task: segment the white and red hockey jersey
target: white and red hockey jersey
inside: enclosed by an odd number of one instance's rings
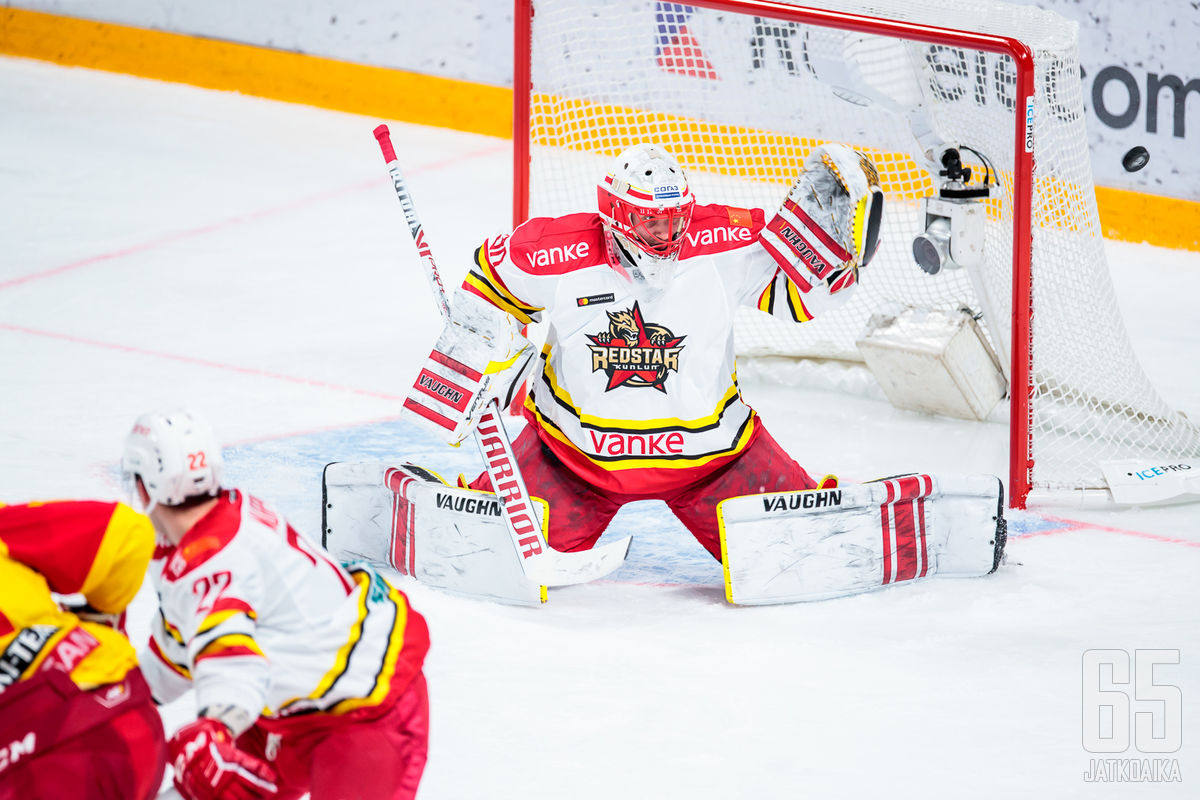
[[[369,569],[347,571],[326,552],[296,532],[278,512],[252,496],[233,490],[221,492],[218,504],[173,547],[159,545],[149,571],[160,598],[160,611],[146,652],[139,660],[157,701],[168,702],[194,686],[198,708],[232,705],[248,712],[251,718],[281,719],[315,711],[342,714],[380,704],[403,689],[419,673],[429,642],[425,620],[409,607],[405,595]]]
[[[832,295],[824,282],[788,261],[761,235],[765,225],[763,210],[714,205],[696,206],[671,282],[665,290],[654,290],[629,280],[612,266],[605,233],[597,213],[530,219],[509,235],[492,238],[479,248],[463,287],[523,321],[547,323],[541,375],[532,382],[524,412],[546,446],[574,472],[603,490],[634,494],[654,494],[685,486],[722,466],[748,446],[758,430],[755,412],[741,400],[735,372],[733,326],[736,307],[746,304],[798,324],[841,302],[851,293],[846,289]]]

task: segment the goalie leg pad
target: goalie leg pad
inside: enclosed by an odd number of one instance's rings
[[[546,601],[546,588],[527,580],[503,518],[498,498],[493,493],[448,486],[436,474],[410,463],[367,462],[363,463],[331,463],[325,467],[323,478],[323,545],[342,562],[361,560],[390,567],[423,583],[455,594],[517,605],[538,605]],[[532,497],[545,535],[546,507],[544,501]]]
[[[958,476],[907,475],[859,485],[802,492],[770,493],[725,499],[718,506],[727,600],[736,604],[770,604],[826,599],[873,590],[895,583],[919,580],[929,577],[974,577],[992,573],[1000,563],[1006,538],[1002,482],[992,475]]]

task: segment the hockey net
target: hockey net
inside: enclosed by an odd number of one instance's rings
[[[809,3],[704,0],[690,5],[640,0],[516,0],[515,219],[594,209],[596,181],[612,156],[638,140],[663,143],[684,165],[698,201],[776,210],[808,151],[822,142],[845,142],[875,159],[888,198],[881,247],[848,306],[804,325],[790,325],[744,308],[736,330],[738,355],[862,362],[855,342],[873,312],[907,306],[978,313],[988,341],[1010,368],[1010,499],[1022,506],[1031,489],[1053,492],[1105,487],[1100,462],[1124,457],[1200,457],[1200,431],[1163,402],[1146,377],[1125,334],[1106,262],[1097,213],[1084,120],[1075,23],[1036,8],[983,0],[821,0]],[[927,274],[914,263],[912,240],[927,224],[921,200],[938,192],[929,154],[934,142],[961,144],[963,160],[977,176],[990,173],[994,185],[986,206],[984,263],[972,279],[965,268]]]

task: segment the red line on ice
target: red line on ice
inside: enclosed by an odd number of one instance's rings
[[[1200,541],[1176,538],[1163,535],[1084,522],[1051,516],[1041,515],[1043,519],[1053,522],[1061,523],[1063,527],[1047,530],[1021,534],[1013,538],[1028,538],[1088,530],[1093,530],[1112,533],[1166,543],[1177,544],[1188,547],[1200,547]]]
[[[31,282],[73,271],[80,268],[148,251],[229,228],[263,219],[347,194],[378,186],[382,182],[389,179],[384,175],[379,178],[366,180],[269,208],[240,215],[206,225],[169,234],[121,249],[88,257],[0,282],[0,291]],[[492,154],[501,149],[508,149],[506,144],[503,148],[491,147],[451,157],[417,167],[409,171],[410,175],[444,168],[467,160]]]
[[[403,400],[406,395],[398,395],[359,388],[254,368],[218,362],[205,359],[90,339],[56,332],[39,330],[0,322],[0,330],[4,330],[55,339],[134,354],[148,356],[216,369],[261,377],[320,388],[333,390],[389,400]]]

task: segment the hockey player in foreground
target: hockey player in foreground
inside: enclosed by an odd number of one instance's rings
[[[63,501],[0,507],[0,800],[67,798],[74,800],[146,800],[157,796],[165,766],[166,748],[162,723],[124,630],[124,611],[141,586],[155,546],[151,521],[127,506],[113,502]]]
[[[167,742],[177,790],[189,800],[225,798],[298,798],[307,791],[313,800],[355,797],[413,799],[426,761],[428,718],[426,686],[421,670],[428,643],[426,623],[402,594],[369,568],[341,567],[325,551],[296,532],[277,511],[256,498],[221,484],[221,449],[206,427],[186,412],[142,414],[126,439],[121,467],[130,491],[148,514],[160,539],[149,572],[160,599],[160,612],[142,663],[156,702],[168,702],[194,687],[199,717],[176,732]]]
[[[543,525],[549,546],[562,552],[591,549],[622,505],[636,500],[661,499],[706,550],[725,565],[728,598],[734,603],[781,602],[836,596],[932,575],[983,575],[996,568],[1003,546],[1002,487],[997,477],[912,476],[842,488],[833,476],[816,479],[782,450],[740,395],[735,372],[733,324],[736,307],[747,305],[799,325],[846,302],[877,247],[884,202],[875,168],[865,156],[838,144],[822,146],[812,152],[778,212],[768,220],[763,210],[697,204],[681,166],[661,148],[643,143],[621,153],[598,185],[599,212],[531,219],[511,233],[488,240],[475,251],[474,266],[450,305],[448,320],[404,405],[408,416],[451,445],[467,438],[490,399],[506,400],[525,377],[530,345],[518,331],[523,323],[547,324],[540,370],[523,405],[527,425],[512,447],[530,493],[545,501]],[[330,548],[370,555],[435,584],[452,572],[440,564],[421,569],[418,559],[471,550],[446,538],[477,528],[472,546],[487,541],[488,514],[471,513],[494,488],[486,471],[466,487],[449,488],[421,468],[403,465],[386,472],[383,482],[407,509],[384,535],[333,531]],[[484,580],[479,588],[458,583],[450,588],[506,599]],[[326,491],[337,488],[327,467]]]

